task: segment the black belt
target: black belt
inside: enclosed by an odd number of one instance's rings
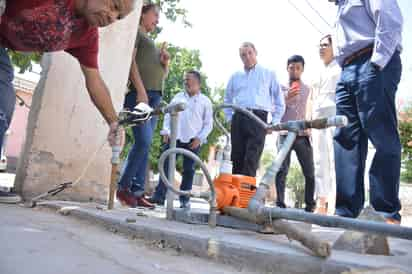
[[[245,108],[249,111],[250,111],[256,115],[267,115],[268,113],[267,111],[263,110],[254,109],[250,108]]]
[[[373,51],[374,46],[372,45],[369,46],[359,50],[356,52],[352,54],[344,60],[343,65],[345,65],[345,66],[351,63],[357,59],[363,56],[371,54]]]

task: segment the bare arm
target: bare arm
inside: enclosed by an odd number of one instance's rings
[[[99,71],[94,68],[90,68],[83,66],[81,66],[83,73],[85,77],[86,85],[88,91],[91,99],[94,104],[109,125],[109,131],[108,140],[111,146],[118,145],[122,146],[123,136],[124,138],[123,130],[119,129],[117,113],[114,108],[109,91],[102,78]]]
[[[136,64],[136,59],[137,49],[135,48],[133,52],[132,61],[131,67],[129,75],[129,78],[136,89],[137,95],[137,101],[140,102],[148,103],[148,100],[147,93],[142,81],[137,63]]]
[[[81,66],[85,79],[88,92],[92,101],[96,107],[102,115],[108,124],[110,124],[117,121],[117,115],[113,105],[109,91],[106,85],[101,77],[100,73],[97,69],[93,68],[89,68],[84,66]]]
[[[163,68],[165,75],[164,77],[166,78],[169,72],[170,55],[167,50],[167,43],[165,42],[163,42],[160,51],[160,62]]]

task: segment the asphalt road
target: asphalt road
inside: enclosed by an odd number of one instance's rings
[[[78,220],[71,217],[65,217],[49,210],[33,209],[28,209],[15,205],[0,205],[0,274],[121,274],[184,273],[229,273],[250,273],[254,271],[242,270],[235,267],[187,255],[183,255],[179,251],[161,248],[157,242],[149,243],[119,235],[93,224]]]

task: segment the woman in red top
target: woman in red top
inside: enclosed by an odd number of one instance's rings
[[[109,142],[113,144],[117,126],[117,116],[111,100],[110,94],[100,74],[97,63],[98,49],[98,27],[104,27],[124,17],[130,13],[136,4],[137,0],[18,0],[7,0],[4,12],[1,16],[0,27],[0,149],[3,142],[3,138],[12,118],[15,102],[15,95],[12,83],[14,75],[12,66],[5,48],[21,51],[30,51],[47,52],[64,50],[79,60],[86,82],[86,86],[92,100],[109,125]],[[0,191],[0,202],[19,202],[18,196]]]

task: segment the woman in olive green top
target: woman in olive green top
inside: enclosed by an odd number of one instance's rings
[[[159,20],[159,8],[154,4],[147,4],[142,7],[142,12],[138,34],[136,39],[129,79],[131,84],[124,103],[124,108],[133,109],[138,103],[143,102],[149,104],[152,108],[156,108],[160,104],[162,93],[163,82],[167,74],[170,56],[165,48],[165,43],[160,49],[156,47],[155,43],[149,34],[155,30]],[[154,205],[147,201],[144,197],[144,190],[146,170],[148,162],[149,151],[154,131],[156,127],[157,120],[154,116],[150,121],[132,128],[135,142],[129,153],[120,178],[117,194],[119,201],[131,207],[141,206],[148,207],[154,207]]]

